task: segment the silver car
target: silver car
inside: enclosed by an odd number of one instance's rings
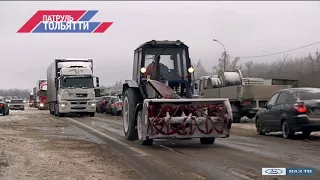
[[[9,105],[10,110],[24,110],[25,108],[25,102],[24,104],[23,99],[12,99]]]

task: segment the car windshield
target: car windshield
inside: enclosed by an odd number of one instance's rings
[[[12,99],[10,103],[23,103],[23,100],[18,100],[14,99],[13,101]]]
[[[185,48],[169,48],[169,47],[165,49],[162,47],[158,47],[160,48],[146,48],[145,53],[145,66],[148,72],[148,67],[152,66],[152,63],[156,55],[160,54],[161,52],[159,64],[160,62],[160,75],[165,77],[165,79],[170,80],[184,79],[187,74],[187,66],[186,62],[187,62],[186,52]]]
[[[101,98],[107,102],[112,98],[110,97],[102,97],[104,98]]]
[[[320,99],[320,92],[299,92],[294,94],[301,100],[309,100]]]
[[[61,82],[61,87],[64,88],[93,88],[93,78],[91,77],[64,77],[62,81]]]
[[[114,98],[114,97],[109,100],[111,101],[109,102],[114,103],[117,98]]]

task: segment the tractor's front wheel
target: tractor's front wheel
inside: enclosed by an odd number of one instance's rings
[[[134,89],[130,88],[129,88],[125,91],[124,95],[123,108],[123,121],[124,133],[127,140],[136,140],[138,139],[137,128],[136,129],[137,124],[135,110],[136,106],[140,101],[140,96],[139,92]]]
[[[151,146],[153,143],[153,139],[145,139],[144,141],[143,132],[143,125],[144,127],[142,120],[142,110],[140,110],[137,114],[137,127],[138,135],[138,139],[141,145]]]

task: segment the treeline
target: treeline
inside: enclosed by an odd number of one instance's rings
[[[320,54],[318,51],[312,55],[311,52],[308,56],[300,58],[292,58],[288,56],[288,54],[283,55],[283,58],[270,62],[262,63],[260,62],[248,61],[242,64],[240,58],[230,58],[227,54],[226,69],[228,71],[232,71],[237,68],[241,69],[242,73],[244,77],[256,77],[270,79],[293,79],[299,81],[299,86],[312,87],[320,87],[320,79],[319,81],[320,73]],[[223,69],[223,65],[224,53],[218,61],[218,65],[212,68],[212,72],[207,72],[203,67],[200,60],[194,65],[196,68],[196,76],[199,77],[207,75],[217,74],[217,70]]]
[[[16,96],[18,98],[27,99],[29,96],[29,90],[27,89],[0,89],[0,96],[5,97],[11,96],[12,97]]]

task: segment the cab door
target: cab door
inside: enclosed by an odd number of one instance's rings
[[[286,119],[290,116],[290,112],[287,110],[289,110],[292,103],[293,99],[289,93],[285,91],[284,91],[282,92],[281,92],[278,99],[277,100],[274,113],[273,115],[274,117],[271,123],[272,127],[272,129],[279,130],[281,130],[281,121],[282,119]]]
[[[275,106],[279,95],[281,93],[277,92],[272,96],[266,104],[265,108],[263,108],[259,116],[259,119],[262,126],[266,128],[271,128],[271,122],[273,121],[274,117]]]

